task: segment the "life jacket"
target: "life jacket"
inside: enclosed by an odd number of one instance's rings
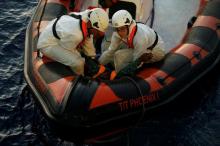
[[[127,41],[129,48],[134,48],[133,42],[135,35],[137,31],[137,25],[133,27],[130,34],[129,35]]]
[[[83,40],[78,44],[77,48],[80,48],[84,42],[86,38],[88,35],[87,27],[87,23],[86,22],[82,20],[82,16],[81,15],[77,15],[72,13],[71,15],[70,13],[70,16],[76,19],[79,19],[80,21],[80,26],[83,36]],[[58,35],[56,29],[56,25],[59,20],[62,16],[59,16],[54,23],[52,27],[52,30],[54,37],[60,40],[61,39]]]
[[[127,41],[129,48],[133,48],[134,49],[133,41],[136,34],[138,28],[136,24],[132,29],[131,32],[128,37]],[[153,48],[157,45],[158,41],[158,35],[156,31],[154,31],[156,36],[154,43],[149,47],[146,49],[153,50]]]

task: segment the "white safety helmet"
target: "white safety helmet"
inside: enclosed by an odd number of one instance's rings
[[[102,32],[106,32],[105,31],[107,28],[109,24],[109,19],[108,15],[103,9],[99,8],[94,8],[96,9],[92,9],[90,15],[89,19],[93,28],[98,30]]]
[[[133,20],[131,15],[128,11],[124,10],[120,10],[115,13],[114,14],[112,17],[112,26],[116,28],[127,25],[130,25],[132,23],[132,19]]]

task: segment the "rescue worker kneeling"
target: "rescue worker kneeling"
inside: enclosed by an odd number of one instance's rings
[[[112,26],[117,30],[113,34],[109,48],[105,51],[103,53],[99,59],[99,62],[104,65],[112,62],[114,63],[115,71],[111,72],[110,80],[116,77],[120,77],[126,75],[133,75],[140,65],[144,63],[151,63],[159,61],[165,57],[164,43],[159,35],[152,29],[144,24],[138,23],[135,22],[129,12],[125,10],[119,10],[113,15],[112,20]],[[126,44],[127,48],[121,48],[123,43]]]
[[[61,63],[68,66],[78,75],[84,75],[84,73],[85,57],[89,57],[94,58],[96,55],[96,50],[93,43],[93,36],[96,37],[104,35],[104,33],[108,26],[109,22],[108,14],[104,10],[100,8],[96,8],[91,10],[87,10],[79,13],[72,13],[69,15],[64,15],[55,19],[50,22],[44,30],[40,34],[37,46],[41,53],[47,57],[53,60]],[[84,54],[84,57],[80,54]],[[90,61],[91,63],[91,58]]]

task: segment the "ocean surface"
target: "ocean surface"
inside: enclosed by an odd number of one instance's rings
[[[37,0],[0,0],[0,146],[82,146],[86,144],[78,144],[60,139],[47,128],[47,122],[33,99],[33,96],[27,87],[23,74],[23,64],[25,36],[26,28],[37,4]],[[219,65],[174,101],[162,107],[156,111],[150,113],[146,121],[138,127],[132,128],[127,132],[127,134],[116,140],[98,144],[90,144],[87,146],[220,146],[220,76]]]

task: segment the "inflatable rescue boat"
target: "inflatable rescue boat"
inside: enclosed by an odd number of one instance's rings
[[[119,79],[111,80],[103,80],[74,75],[70,68],[57,62],[41,57],[36,47],[39,35],[49,21],[59,16],[70,12],[69,6],[70,0],[40,0],[28,27],[26,33],[24,69],[25,78],[48,119],[57,125],[57,128],[65,133],[70,139],[75,136],[83,140],[97,140],[120,132],[142,121],[147,114],[149,110],[157,108],[175,99],[176,97],[204,75],[218,63],[220,58],[220,0],[198,0],[198,6],[195,14],[190,14],[192,19],[188,19],[184,23],[184,31],[177,33],[182,34],[180,40],[174,45],[172,41],[166,40],[167,46],[171,46],[164,59],[160,62],[152,64],[147,64],[141,67],[137,72],[135,76],[125,76]],[[79,1],[75,0],[75,4],[74,11],[80,11],[86,8],[88,4],[91,0],[87,1],[85,0]],[[139,20],[135,15],[137,10],[144,9],[134,3],[135,10],[129,9],[130,12],[134,11],[134,17]],[[150,11],[149,16],[142,16],[143,20],[154,19]],[[121,7],[113,9],[109,9],[109,15]],[[137,13],[147,13],[145,10]],[[171,29],[168,33],[173,33]],[[162,26],[165,22],[160,24]]]

